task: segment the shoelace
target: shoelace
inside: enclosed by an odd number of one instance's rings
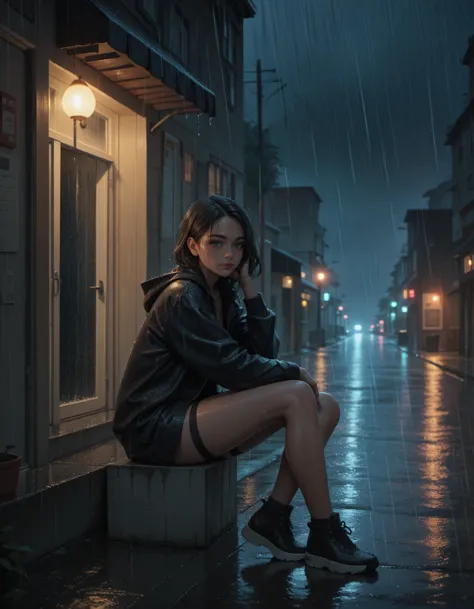
[[[353,532],[351,528],[346,525],[345,521],[341,521],[339,517],[334,522],[332,533],[336,540],[350,548],[354,548],[356,545],[349,537]]]
[[[293,525],[291,519],[290,519],[288,514],[284,512],[283,512],[279,514],[278,521],[278,526],[283,530],[291,533],[293,530]]]

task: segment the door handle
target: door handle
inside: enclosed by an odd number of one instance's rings
[[[101,279],[98,283],[98,285],[90,286],[89,285],[89,289],[93,289],[96,290],[99,296],[99,298],[103,299],[104,295],[104,283]]]
[[[58,296],[60,291],[60,278],[59,273],[58,271],[54,271],[53,278],[53,294],[54,296]]]

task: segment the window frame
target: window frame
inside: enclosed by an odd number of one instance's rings
[[[183,179],[186,184],[192,184],[194,179],[195,167],[195,161],[194,156],[190,152],[184,151],[183,174]]]
[[[186,67],[189,67],[191,56],[191,33],[190,22],[178,5],[173,1],[167,8],[167,38],[166,42],[167,50]],[[180,44],[181,48],[178,53],[172,46],[173,20],[177,18],[179,20],[180,38]],[[186,50],[187,56],[183,57],[183,40],[186,39]],[[183,36],[183,31],[185,32],[185,36]]]
[[[238,42],[241,34],[238,27],[227,6],[224,5],[220,13],[220,41],[219,39],[221,60],[223,61],[223,67],[225,94],[228,108],[232,111],[236,108],[237,92]]]

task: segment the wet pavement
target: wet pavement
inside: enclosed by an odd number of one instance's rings
[[[270,560],[269,554],[248,544],[240,535],[240,529],[271,489],[279,465],[274,461],[256,473],[246,476],[251,470],[245,456],[240,461],[238,527],[227,532],[207,551],[181,551],[109,542],[99,533],[79,540],[32,565],[27,598],[17,605],[19,609],[152,609],[247,608],[359,607],[380,608],[406,606],[419,608],[434,605],[451,608],[474,607],[474,385],[453,376],[401,350],[378,336],[357,336],[314,354],[303,355],[302,365],[315,372],[322,390],[331,391],[342,405],[342,419],[326,450],[326,454],[333,507],[354,531],[353,540],[378,555],[382,565],[373,577],[344,577],[310,569],[299,563],[281,563]],[[306,539],[308,514],[300,494],[296,495],[293,519],[299,538]],[[281,434],[267,448],[274,455]]]

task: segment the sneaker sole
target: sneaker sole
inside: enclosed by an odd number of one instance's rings
[[[340,574],[358,574],[371,572],[376,570],[379,563],[375,560],[373,564],[359,565],[351,565],[337,562],[317,556],[309,554],[306,554],[305,559],[306,564],[310,567],[320,569],[326,569],[332,572]]]
[[[266,547],[276,559],[284,561],[302,561],[305,557],[305,552],[297,553],[292,553],[286,552],[278,548],[267,539],[253,530],[247,525],[246,525],[241,532],[244,539],[253,545]]]

